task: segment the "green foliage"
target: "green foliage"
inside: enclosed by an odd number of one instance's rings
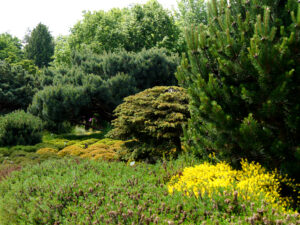
[[[187,94],[183,88],[172,86],[158,86],[141,92],[137,94],[125,98],[123,103],[116,108],[114,112],[117,118],[111,122],[115,129],[109,132],[109,136],[119,138],[124,140],[133,139],[137,139],[139,142],[144,143],[150,147],[165,144],[166,149],[170,141],[177,150],[177,155],[181,150],[180,136],[182,135],[182,125],[185,124],[189,116],[188,105],[188,99]],[[161,157],[163,152],[158,151],[156,155]]]
[[[206,24],[207,22],[207,18],[206,5],[204,0],[181,0],[179,1],[178,2],[178,8],[176,12],[177,22],[179,23],[180,27],[184,29],[191,26],[192,25],[196,25],[202,23]]]
[[[83,113],[84,107],[90,103],[90,99],[88,98],[84,88],[80,87],[76,87],[69,85],[55,87],[49,86],[40,91],[34,96],[33,101],[29,108],[29,112],[37,116],[38,116],[46,122],[46,127],[50,128],[55,125],[52,123],[57,123],[58,126],[67,120],[71,122],[78,120],[78,116]]]
[[[172,176],[179,173],[187,166],[193,166],[197,162],[192,158],[182,158],[177,161],[154,165],[139,164],[132,167],[128,166],[123,163],[110,163],[95,161],[73,160],[68,159],[58,160],[50,160],[38,165],[25,167],[21,171],[12,173],[9,178],[0,182],[0,220],[3,225],[28,224],[84,224],[88,223],[105,224],[199,224],[203,222],[210,224],[239,224],[246,224],[256,222],[260,224],[263,220],[272,224],[279,221],[283,224],[296,223],[300,216],[296,214],[284,214],[272,208],[271,204],[261,201],[245,201],[240,197],[228,192],[222,192],[213,199],[207,195],[197,198],[193,195],[187,196],[181,193],[168,194],[167,183]]]
[[[2,33],[4,34],[0,34],[0,61],[4,61],[9,64],[13,66],[20,66],[30,74],[34,75],[38,72],[38,68],[37,68],[32,60],[29,60],[24,58],[24,54],[22,50],[22,45],[21,40],[20,40],[16,37],[14,37],[7,33]]]
[[[185,57],[178,71],[177,76],[181,84],[188,88],[191,99],[190,105],[191,116],[186,133],[186,145],[203,157],[215,151],[219,157],[224,158],[236,164],[242,157],[257,161],[266,166],[280,168],[299,178],[300,161],[299,146],[300,109],[299,82],[300,66],[299,62],[300,30],[300,6],[296,0],[282,1],[229,1],[231,2],[211,0],[208,4],[208,25],[201,24],[199,27],[188,30],[187,35],[187,40],[189,51],[189,62]]]
[[[180,31],[178,27],[176,26],[174,17],[166,10],[164,10],[157,0],[149,0],[146,4],[142,5],[137,4],[129,10],[129,15],[125,23],[125,29],[126,37],[124,49],[131,51],[139,51],[144,48],[148,49],[154,47],[163,47],[173,52],[182,52],[182,46],[178,45],[178,39]]]
[[[83,16],[83,20],[78,22],[71,30],[71,34],[66,44],[69,45],[72,50],[80,50],[84,48],[90,48],[93,52],[97,53],[101,53],[105,51],[113,50],[124,47],[125,40],[124,25],[124,21],[127,17],[128,11],[127,9],[113,9],[107,12],[101,10],[93,12],[85,12]]]
[[[57,41],[54,58],[55,65],[70,64],[71,53],[75,51],[80,51],[88,49],[95,53],[102,54],[105,52],[116,51],[122,49],[129,51],[138,52],[145,48],[149,49],[154,47],[165,48],[172,52],[182,52],[182,45],[178,41],[180,31],[175,22],[174,17],[155,0],[151,0],[144,4],[137,4],[129,8],[117,9],[112,9],[106,12],[104,11],[85,12],[83,16],[83,20],[79,21],[71,30],[71,35],[67,37],[60,37]]]
[[[29,36],[27,41],[27,45],[25,47],[25,56],[29,59],[33,60],[36,65],[40,68],[45,66],[47,67],[52,60],[51,57],[53,56],[54,52],[54,43],[53,38],[50,33],[47,27],[48,26],[42,25],[44,24],[39,23],[32,31]]]
[[[17,109],[26,109],[32,100],[32,98],[36,90],[35,86],[34,76],[28,73],[23,69],[19,66],[14,66],[4,61],[0,61],[0,114],[7,113]]]
[[[20,40],[17,38],[7,33],[3,33],[1,34],[0,35],[0,60],[4,60],[10,63],[17,62],[15,61],[20,61],[23,57],[22,48],[21,50],[22,45]]]
[[[178,61],[178,56],[174,54],[170,55],[163,49],[151,49],[149,50],[144,50],[138,53],[133,53],[122,51],[115,53],[108,53],[101,55],[94,54],[88,51],[84,53],[74,53],[72,57],[72,66],[45,69],[40,77],[40,84],[47,86],[34,96],[32,104],[29,108],[30,112],[38,116],[47,122],[47,128],[53,132],[57,131],[63,122],[69,122],[74,125],[80,124],[95,128],[99,127],[103,120],[110,121],[112,118],[112,112],[122,101],[124,97],[134,94],[141,90],[152,87],[156,85],[173,85],[177,83],[174,74]],[[89,122],[90,118],[94,118],[95,123]]]
[[[23,145],[29,145],[37,143],[41,141],[42,134],[41,133],[43,125],[42,126],[42,121],[38,118],[30,114],[23,111],[16,111],[9,114],[0,117],[0,146]]]

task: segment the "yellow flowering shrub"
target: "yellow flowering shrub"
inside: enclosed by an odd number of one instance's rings
[[[172,177],[168,185],[169,194],[175,191],[183,192],[187,195],[195,195],[197,198],[203,196],[213,197],[215,195],[222,195],[224,191],[232,193],[237,192],[240,198],[244,201],[258,201],[263,200],[270,204],[274,208],[285,211],[285,208],[288,206],[290,199],[280,197],[280,182],[284,181],[278,174],[276,171],[272,172],[268,172],[259,164],[254,162],[250,163],[245,160],[241,160],[242,170],[233,170],[230,165],[224,162],[220,162],[215,165],[208,162],[192,167],[185,168],[181,174]]]
[[[58,150],[51,148],[42,148],[38,150],[37,153],[40,154],[57,154]]]
[[[67,155],[74,156],[79,156],[86,153],[86,149],[84,149],[79,146],[75,145],[70,145],[72,146],[69,146],[58,152],[57,154],[62,157]]]

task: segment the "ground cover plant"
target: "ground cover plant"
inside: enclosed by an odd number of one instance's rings
[[[228,192],[221,193],[214,200],[208,195],[202,195],[202,199],[194,196],[188,196],[179,192],[168,194],[168,183],[171,177],[183,171],[184,167],[196,165],[194,159],[185,157],[173,162],[168,162],[152,165],[142,163],[134,166],[130,166],[123,163],[72,159],[50,160],[38,165],[23,168],[22,172],[13,172],[9,179],[3,180],[0,184],[0,220],[3,225],[10,224],[202,224],[259,224],[263,221],[267,224],[296,224],[300,214],[294,213],[284,213],[271,205],[266,201],[257,200],[245,201],[239,195]]]
[[[95,131],[91,132],[82,130],[82,128],[77,127],[73,133],[62,134],[58,135],[49,133],[44,133],[42,137],[42,141],[34,145],[26,145],[28,146],[20,145],[0,147],[0,163],[4,165],[7,164],[14,164],[22,166],[26,165],[28,163],[32,164],[39,163],[50,158],[60,158],[59,154],[52,154],[57,153],[67,147],[75,144],[79,148],[86,148],[90,145],[97,142],[101,141],[105,144],[111,144],[112,142],[108,140],[102,140],[107,131],[104,128],[103,131]],[[113,141],[114,142],[118,141]]]

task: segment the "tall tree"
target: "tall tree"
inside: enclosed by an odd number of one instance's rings
[[[279,167],[299,178],[300,152],[300,118],[299,114],[300,106],[300,16],[300,3],[296,0],[264,0],[242,1],[210,0],[208,6],[208,25],[203,24],[187,32],[187,40],[189,51],[189,61],[184,59],[178,71],[177,76],[182,85],[188,87],[191,98],[191,116],[185,142],[200,155],[205,156],[212,152],[235,163],[242,158],[258,161],[266,166]]]
[[[46,26],[41,23],[39,23],[33,30],[30,34],[27,41],[27,45],[25,47],[25,54],[28,59],[32,59],[39,68],[46,66],[47,67],[52,60],[51,56],[52,57],[54,53],[54,43],[53,38],[50,33],[47,26]]]

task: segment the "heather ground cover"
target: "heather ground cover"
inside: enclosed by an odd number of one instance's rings
[[[274,206],[280,201],[270,202],[261,194],[259,198],[250,198],[245,200],[239,191],[234,191],[230,185],[221,186],[215,185],[214,189],[207,185],[208,189],[216,192],[212,193],[191,194],[188,190],[170,190],[170,185],[174,185],[174,177],[182,176],[183,180],[187,173],[184,167],[191,167],[204,164],[186,155],[176,160],[154,164],[137,163],[132,166],[123,162],[112,162],[89,160],[78,158],[67,158],[46,160],[42,163],[23,167],[21,171],[13,172],[8,179],[3,180],[0,184],[0,218],[1,224],[299,224],[299,215],[294,211],[289,211]],[[225,177],[227,170],[223,168],[218,170],[219,175],[223,172]],[[219,179],[211,177],[211,184],[218,183]],[[261,185],[267,184],[262,181]]]

